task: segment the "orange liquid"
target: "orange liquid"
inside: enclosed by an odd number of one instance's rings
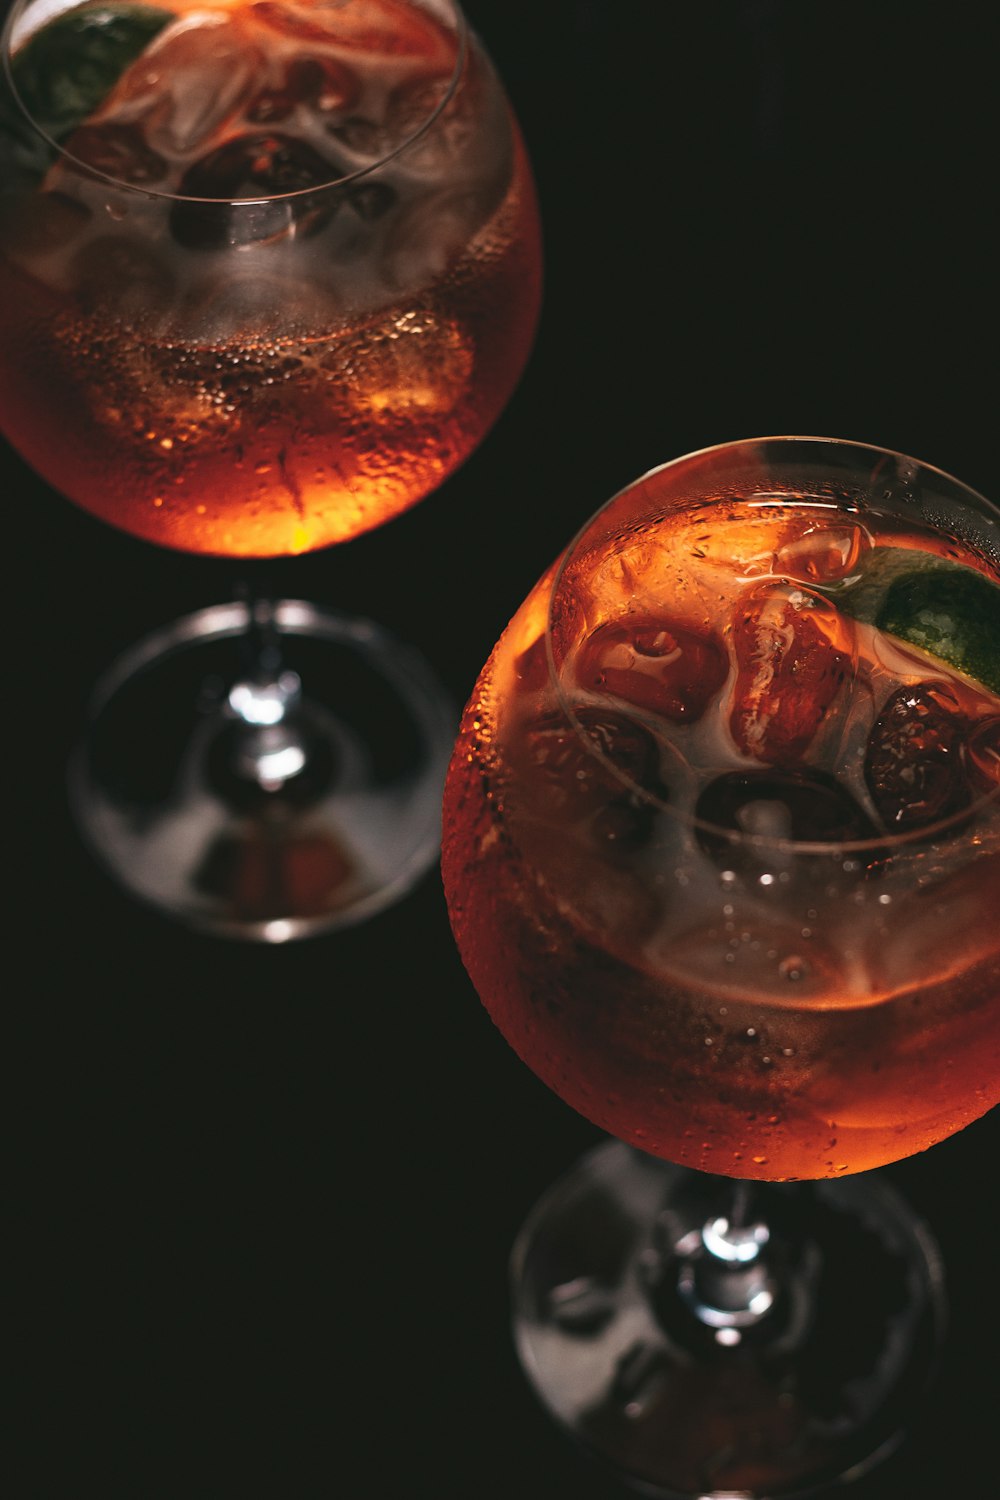
[[[451,766],[445,797],[443,876],[455,935],[469,974],[500,1032],[546,1084],[596,1125],[649,1152],[710,1173],[764,1179],[816,1178],[866,1170],[926,1148],[984,1113],[1000,1099],[1000,942],[993,914],[1000,894],[1000,803],[996,792],[999,700],[982,686],[839,611],[837,588],[856,562],[844,540],[856,522],[756,513],[740,531],[730,507],[620,542],[619,553],[582,554],[562,580],[552,643],[565,701],[596,730],[589,752],[570,724],[548,672],[543,639],[553,575],[546,575],[502,636],[470,699]],[[893,788],[870,744],[890,744],[891,704],[927,684],[971,743],[990,743],[956,821],[939,835],[919,830],[888,854]],[[690,824],[712,786],[743,777],[806,779],[805,817],[825,793],[853,809],[855,842],[875,840],[858,858],[766,846],[750,853]],[[927,548],[928,537],[884,533],[870,517],[865,544]],[[684,640],[695,670],[672,669],[665,628]],[[789,585],[775,557],[811,607],[788,624]],[[762,816],[781,819],[780,790],[757,805]],[[611,744],[627,782],[592,751]],[[827,569],[837,586],[812,588],[814,568]],[[654,790],[637,798],[628,783]]]
[[[540,298],[539,228],[533,184],[521,139],[487,60],[474,47],[442,120],[454,136],[427,135],[416,170],[403,149],[397,162],[371,174],[368,196],[337,200],[335,190],[318,187],[311,209],[272,238],[248,239],[233,245],[173,240],[170,202],[112,187],[60,163],[38,191],[10,205],[0,232],[0,393],[5,434],[31,465],[66,496],[112,525],[161,545],[194,552],[260,557],[303,552],[349,539],[394,517],[433,490],[479,443],[509,398],[531,349]],[[320,59],[362,85],[320,122],[333,176],[363,167],[373,123],[362,117],[383,75],[401,97],[426,77],[442,89],[455,63],[455,41],[426,16],[415,29],[389,0],[358,2],[343,14],[371,21],[375,36],[312,39],[310,7],[227,5],[222,24],[203,29],[217,48],[221,35],[240,57],[252,38],[266,38],[239,100],[196,143],[165,151],[155,109],[142,139],[155,144],[156,191],[184,192],[190,166],[246,135],[305,138],[307,100],[287,117],[254,124],[249,115],[281,114],[280,85]],[[140,58],[93,117],[101,129],[132,118]],[[203,31],[188,30],[169,56],[176,75],[192,64]],[[379,56],[388,36],[405,56]]]

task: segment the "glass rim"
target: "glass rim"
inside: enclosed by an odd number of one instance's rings
[[[989,519],[1000,528],[1000,508],[950,472],[898,450],[857,440],[804,434],[777,433],[729,440],[689,451],[648,469],[616,491],[584,520],[556,561],[548,596],[544,636],[547,673],[561,710],[584,749],[644,804],[670,816],[679,825],[724,841],[733,848],[780,854],[818,856],[883,855],[930,841],[957,828],[993,805],[1000,806],[1000,786],[972,799],[968,804],[946,817],[905,831],[877,833],[858,839],[802,840],[745,832],[682,812],[635,780],[604,755],[582,723],[561,681],[553,646],[553,614],[561,583],[582,542],[598,520],[627,494],[668,471],[709,455],[761,447],[766,444],[797,445],[815,444],[897,460],[954,487],[983,506]],[[746,774],[788,769],[747,762]],[[648,714],[634,709],[628,716],[644,727]],[[735,764],[726,769],[741,773]]]
[[[8,88],[22,115],[39,138],[44,141],[59,158],[90,178],[110,185],[120,192],[162,202],[237,208],[293,202],[342,189],[374,174],[408,151],[429,131],[456,93],[468,59],[470,43],[470,28],[459,0],[437,0],[451,9],[454,20],[456,43],[455,64],[442,95],[425,119],[397,145],[376,161],[339,176],[304,187],[279,193],[222,197],[184,194],[128,182],[92,166],[69,152],[38,123],[20,95],[12,71],[12,35],[17,21],[33,0],[14,0],[0,34],[0,59]],[[48,19],[53,19],[84,8],[85,0],[69,4]],[[25,43],[39,33],[37,27],[24,38]],[[417,0],[401,0],[411,9]],[[212,10],[212,0],[206,0],[205,10]]]

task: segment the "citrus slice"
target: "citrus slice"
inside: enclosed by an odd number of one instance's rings
[[[1000,694],[1000,587],[973,568],[906,548],[881,548],[869,555],[860,577],[835,595],[839,609],[861,622],[869,623]]]
[[[173,16],[171,11],[144,5],[114,7],[84,6],[59,16],[37,31],[16,51],[11,63],[11,78],[24,109],[41,132],[57,143],[62,141],[97,109],[127,66],[137,58],[152,39]],[[52,155],[26,143],[34,139],[12,111],[4,109],[0,132],[13,135],[22,148],[17,154],[19,165],[44,173]]]

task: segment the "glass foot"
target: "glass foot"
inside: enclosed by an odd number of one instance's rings
[[[588,1154],[544,1195],[519,1233],[511,1259],[514,1329],[522,1364],[543,1405],[574,1438],[640,1493],[680,1500],[774,1500],[815,1494],[863,1474],[895,1449],[933,1375],[947,1314],[938,1251],[926,1230],[887,1183],[872,1174],[814,1183],[738,1185],[670,1165],[612,1140]],[[737,1189],[750,1192],[754,1215],[768,1230],[729,1232],[721,1246],[728,1260],[706,1280],[707,1252]]]
[[[439,852],[441,796],[458,715],[421,657],[368,621],[348,618],[309,603],[285,600],[265,606],[267,649],[276,667],[262,683],[251,643],[261,607],[239,602],[206,608],[153,633],[119,658],[95,689],[84,736],[70,766],[70,804],[86,840],[103,866],[136,897],[189,926],[228,937],[279,943],[362,922],[403,896],[433,864]]]

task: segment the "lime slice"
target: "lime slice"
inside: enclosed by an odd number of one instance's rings
[[[923,570],[898,577],[888,588],[875,621],[879,628],[941,660],[1000,695],[1000,588],[969,568],[944,568]]]
[[[842,612],[861,622],[875,626],[1000,694],[1000,588],[980,573],[962,564],[914,549],[889,547],[878,548],[865,559],[861,572],[832,594]]]
[[[961,565],[915,548],[879,546],[864,558],[857,574],[827,590],[841,611],[865,624],[876,624],[889,591],[899,580],[930,572],[958,572],[965,574],[970,571]]]
[[[25,111],[48,138],[60,143],[96,110],[122,74],[167,22],[174,19],[172,11],[141,5],[114,7],[96,5],[82,7],[59,16],[32,35],[11,60],[11,79]],[[51,162],[51,153],[25,123],[13,103],[0,106],[0,147],[19,167],[33,173],[43,173]]]

